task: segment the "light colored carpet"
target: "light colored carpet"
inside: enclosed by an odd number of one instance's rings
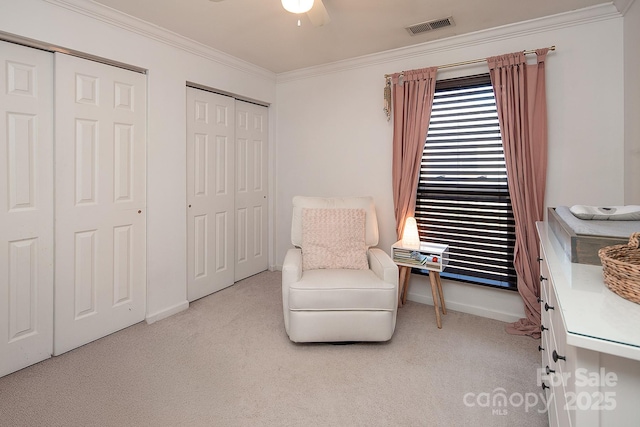
[[[144,322],[0,379],[0,426],[304,426],[544,426],[548,424],[535,374],[541,363],[535,339],[505,334],[502,322],[450,311],[443,318],[443,329],[436,329],[434,307],[410,302],[399,310],[395,335],[390,342],[343,345],[290,343],[284,331],[279,272],[264,272],[191,304],[189,310],[148,326]],[[508,398],[505,406],[492,399],[502,392]]]

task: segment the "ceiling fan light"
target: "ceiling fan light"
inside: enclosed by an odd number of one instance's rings
[[[284,9],[292,13],[298,14],[307,12],[313,7],[314,0],[281,0]]]

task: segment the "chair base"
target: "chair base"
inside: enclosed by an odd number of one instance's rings
[[[390,340],[395,329],[396,317],[396,311],[289,311],[289,324],[288,335],[292,342],[360,342],[369,341],[380,342]]]

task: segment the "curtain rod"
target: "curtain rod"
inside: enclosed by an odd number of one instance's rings
[[[485,62],[487,58],[483,59],[477,59],[471,60],[455,63],[448,64],[436,67],[439,69],[449,68],[466,65],[477,63]],[[522,52],[526,55],[536,53],[536,50],[526,50]],[[557,46],[553,45],[554,46],[548,47],[549,51],[555,51]],[[384,74],[385,79],[389,79],[394,74]],[[399,73],[400,75],[404,75],[404,71]]]

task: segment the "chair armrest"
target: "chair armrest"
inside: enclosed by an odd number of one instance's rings
[[[388,254],[379,248],[370,248],[368,252],[369,265],[372,271],[383,281],[397,286],[399,279],[398,267],[392,260]]]
[[[292,248],[287,251],[283,264],[282,273],[282,281],[284,287],[297,282],[301,279],[302,273],[302,254],[300,248]]]
[[[292,248],[287,251],[283,264],[282,271],[282,297],[285,329],[289,334],[289,287],[300,280],[302,275],[302,253],[300,248]]]

